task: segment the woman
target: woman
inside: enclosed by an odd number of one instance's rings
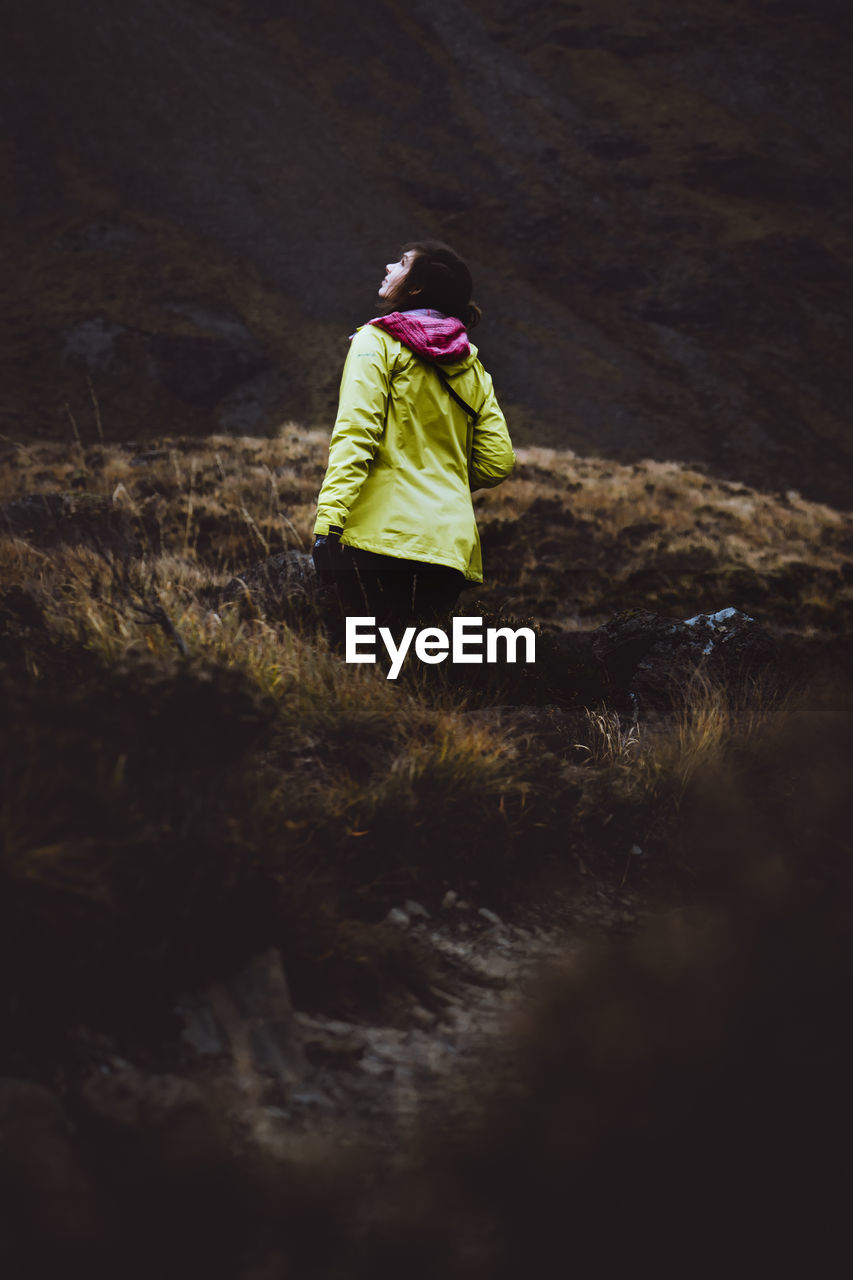
[[[342,377],[339,408],[330,444],[328,468],[318,498],[314,559],[321,582],[336,586],[343,615],[375,616],[377,625],[396,626],[438,619],[452,610],[465,583],[483,582],[479,539],[470,492],[499,484],[512,472],[515,459],[506,425],[488,376],[466,334],[480,319],[480,309],[471,301],[472,283],[468,267],[450,247],[434,240],[408,243],[398,261],[389,265],[378,292],[384,312],[354,333]]]

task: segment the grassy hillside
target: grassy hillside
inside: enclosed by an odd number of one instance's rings
[[[35,957],[20,972],[41,983],[45,924],[56,910],[64,924],[49,945],[76,956],[66,981],[22,1005],[44,1030],[53,1016],[101,1015],[104,948],[109,982],[135,975],[152,994],[227,964],[264,940],[283,946],[297,994],[333,1004],[351,999],[339,948],[349,945],[334,920],[379,920],[396,897],[486,886],[502,900],[555,862],[571,881],[579,857],[618,882],[631,844],[657,849],[650,865],[669,868],[680,852],[677,818],[685,786],[700,765],[729,754],[796,705],[803,681],[842,656],[850,626],[849,520],[830,508],[718,482],[674,464],[621,466],[540,449],[523,450],[514,479],[478,499],[489,584],[464,595],[459,612],[526,622],[539,631],[537,664],[453,672],[409,662],[395,684],[380,666],[350,666],[328,646],[312,596],[299,585],[272,593],[252,576],[252,563],[309,543],[313,504],[325,460],[322,437],[287,426],[274,438],[163,439],[141,452],[123,445],[19,447],[5,458],[2,653],[9,705],[4,727],[7,779],[5,872],[12,905],[5,943]],[[669,723],[631,723],[623,709],[575,684],[558,639],[563,629],[595,626],[622,608],[645,608],[677,618],[732,605],[746,609],[778,638],[781,667],[760,686],[717,687],[707,674],[675,694],[677,713]],[[540,718],[516,723],[491,707],[538,704]]]
[[[8,1147],[0,1161],[6,1257],[21,1276],[59,1276],[72,1258],[93,1277],[203,1267],[211,1277],[398,1275],[401,1255],[421,1274],[510,1276],[528,1259],[551,1257],[568,1219],[586,1275],[609,1274],[631,1243],[604,1230],[615,1197],[635,1244],[681,1258],[707,1217],[685,1186],[726,1177],[730,1152],[743,1142],[763,1189],[739,1238],[758,1250],[772,1206],[795,1200],[803,1234],[834,1185],[796,1091],[817,1097],[841,1133],[846,1080],[833,1002],[850,975],[845,909],[849,899],[850,518],[830,507],[722,481],[672,462],[622,465],[541,447],[522,449],[514,478],[477,499],[489,582],[463,597],[460,611],[535,626],[537,664],[489,671],[405,668],[396,683],[378,666],[347,665],[328,643],[310,579],[265,577],[256,566],[308,546],[326,436],[288,424],[273,437],[163,437],[140,443],[8,445],[2,475],[0,908],[0,1101]],[[776,642],[771,663],[721,682],[708,663],[673,678],[667,710],[628,707],[579,681],[563,646],[626,606],[679,618],[728,604],[748,609]],[[500,985],[510,937],[530,951],[543,928],[564,957],[549,986],[520,1002],[510,1042],[484,1040],[476,1065],[418,1077],[406,1053],[434,1063],[456,1053],[452,1019],[476,1019],[476,992]],[[401,1087],[419,1100],[423,1134],[395,1113]],[[658,1187],[678,1209],[678,1232],[654,1225]],[[212,1010],[233,1039],[219,1047],[210,1025],[191,1010]],[[773,1140],[773,1108],[785,1101],[789,1145]],[[402,930],[387,914],[401,906],[427,923]],[[257,1060],[269,1031],[272,1006],[278,1058]],[[569,1209],[547,1189],[572,1185]],[[67,428],[98,437],[95,418]],[[478,945],[494,966],[477,975]]]

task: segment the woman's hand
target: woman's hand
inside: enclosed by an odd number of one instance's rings
[[[315,549],[318,546],[326,546],[330,543],[339,543],[343,530],[340,526],[330,525],[329,530],[327,535],[316,535],[314,545]]]
[[[312,555],[318,578],[322,585],[333,585],[335,574],[335,561],[340,549],[340,538],[343,531],[339,526],[330,525],[328,535],[319,534],[315,538]]]

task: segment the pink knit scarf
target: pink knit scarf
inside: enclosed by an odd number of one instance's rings
[[[402,312],[395,312],[372,319],[369,323],[382,328],[416,353],[428,359],[443,363],[460,360],[468,356],[470,352],[466,328],[460,319],[432,309],[421,308]]]

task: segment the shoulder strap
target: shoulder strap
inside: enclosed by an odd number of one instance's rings
[[[482,411],[482,405],[480,410],[476,410],[471,406],[455,391],[445,373],[437,363],[432,363],[445,389],[451,397],[466,413],[470,417],[472,426],[476,424]]]
[[[468,417],[466,440],[466,457],[467,461],[469,485],[471,484],[472,452],[473,448],[473,433],[485,403],[478,411],[468,404],[454,389],[444,372],[436,362],[424,360],[424,363],[431,364],[435,370],[443,386],[452,399],[461,407]]]
[[[468,417],[466,444],[466,455],[468,468],[469,484],[471,480],[472,455],[473,441],[473,431],[485,405],[485,401],[479,410],[474,409],[453,388],[444,372],[436,362],[413,352],[416,357],[424,364],[434,368],[443,386],[452,399],[461,407]]]

